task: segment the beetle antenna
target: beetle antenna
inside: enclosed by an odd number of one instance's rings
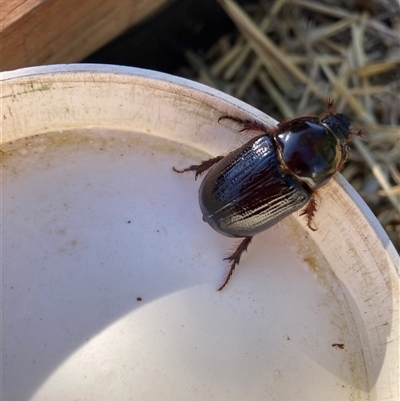
[[[363,138],[364,136],[365,138],[365,133],[366,135],[365,129],[361,129],[357,131],[352,128],[350,131],[350,134],[353,135],[358,136]]]
[[[334,99],[327,98],[326,101],[328,108],[329,113],[330,115],[334,114],[334,109],[333,107],[334,103]]]

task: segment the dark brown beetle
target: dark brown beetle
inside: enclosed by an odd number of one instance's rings
[[[316,210],[315,191],[329,181],[336,172],[341,170],[348,157],[348,142],[352,134],[351,123],[345,115],[333,112],[333,101],[327,100],[329,112],[322,120],[309,116],[295,118],[280,124],[274,129],[269,129],[258,123],[229,116],[222,116],[219,121],[226,119],[232,120],[242,125],[244,130],[254,130],[262,133],[230,153],[226,156],[219,156],[181,170],[173,169],[179,173],[195,171],[195,178],[209,169],[199,189],[199,201],[204,220],[216,231],[226,236],[244,238],[235,251],[227,259],[231,264],[224,281],[218,290],[222,290],[228,282],[243,253],[248,248],[253,236],[271,227],[289,215],[305,207],[302,214],[306,216],[308,227],[313,231],[312,220]],[[363,129],[356,134],[363,135]]]

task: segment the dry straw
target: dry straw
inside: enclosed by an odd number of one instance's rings
[[[264,0],[244,9],[232,0],[219,0],[220,4],[237,27],[237,33],[226,36],[204,54],[188,54],[194,70],[183,73],[240,98],[279,120],[301,114],[321,115],[326,113],[325,98],[334,98],[336,112],[342,112],[350,118],[355,128],[364,128],[367,134],[364,139],[355,138],[352,144],[351,158],[342,173],[361,195],[385,228],[396,248],[400,250],[400,94],[400,8],[397,0],[346,1]]]

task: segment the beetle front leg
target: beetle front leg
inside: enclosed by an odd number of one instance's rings
[[[307,226],[313,231],[317,231],[317,228],[316,228],[312,226],[313,220],[313,218],[317,209],[316,207],[315,192],[312,195],[310,200],[303,211],[300,213],[300,217],[301,216],[305,215],[307,220]]]
[[[227,119],[235,122],[244,127],[238,132],[248,131],[252,131],[261,132],[266,134],[270,134],[275,130],[273,129],[269,129],[267,128],[262,124],[254,120],[255,121],[246,120],[231,116],[227,115],[224,115],[218,119],[218,123],[222,120]]]
[[[253,236],[249,236],[244,238],[244,239],[239,245],[235,251],[228,257],[223,260],[228,260],[232,263],[227,274],[223,283],[218,289],[218,291],[220,291],[226,286],[230,279],[235,269],[236,265],[238,265],[240,261],[241,256],[243,252],[247,251],[248,246],[252,240]]]
[[[195,173],[195,180],[197,180],[198,176],[205,172],[215,164],[221,160],[225,156],[217,156],[217,157],[209,159],[210,160],[203,161],[198,165],[192,165],[188,167],[181,170],[179,170],[174,167],[173,166],[173,171],[177,172],[178,173],[182,173],[192,171],[196,172]]]

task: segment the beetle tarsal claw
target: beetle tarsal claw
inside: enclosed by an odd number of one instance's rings
[[[177,173],[182,173],[194,171],[195,173],[195,179],[196,181],[200,173],[197,171],[199,166],[197,165],[192,165],[188,167],[180,170],[173,167],[173,171]]]
[[[220,291],[226,286],[230,279],[237,265],[239,264],[241,256],[247,249],[253,237],[251,236],[247,236],[249,237],[245,237],[243,241],[241,242],[237,248],[231,255],[223,259],[232,262],[229,269],[227,274],[223,283],[218,289],[218,291]]]
[[[182,173],[190,171],[196,171],[194,170],[198,167],[195,165],[191,165],[193,166],[190,166],[186,168],[180,170],[174,167],[172,168],[174,172],[178,173]]]
[[[186,168],[180,170],[173,167],[173,171],[179,173],[183,173],[193,171],[195,172],[195,180],[197,180],[198,176],[205,172],[206,171],[223,158],[225,156],[219,156],[203,161],[198,165],[192,165]]]
[[[227,115],[220,117],[218,121],[219,122],[225,119],[233,121],[242,126],[242,129],[239,130],[239,132],[250,131],[263,132],[261,133],[270,134],[271,130],[267,128],[261,123],[254,120],[253,121],[239,118]]]

